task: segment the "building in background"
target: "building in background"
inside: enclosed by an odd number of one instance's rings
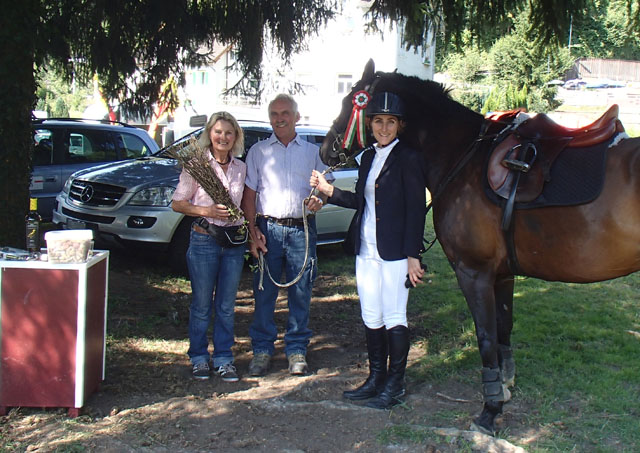
[[[352,85],[360,79],[366,62],[371,58],[375,61],[376,70],[387,71],[397,70],[404,74],[417,76],[424,79],[433,79],[434,72],[435,44],[431,38],[420,49],[407,51],[402,43],[402,28],[381,24],[382,33],[366,34],[365,14],[369,3],[357,0],[343,0],[341,13],[314,37],[309,38],[308,51],[292,56],[290,67],[284,66],[275,49],[266,48],[263,60],[263,85],[265,89],[258,104],[255,100],[238,96],[224,96],[224,91],[236,84],[240,76],[228,69],[234,58],[233,47],[214,46],[216,61],[209,67],[192,69],[186,73],[186,86],[180,91],[181,106],[173,115],[172,134],[176,138],[193,129],[189,124],[189,118],[196,115],[208,115],[219,110],[228,110],[239,119],[267,120],[266,104],[279,92],[293,92],[299,104],[302,123],[329,125],[340,111],[342,98],[351,90]]]

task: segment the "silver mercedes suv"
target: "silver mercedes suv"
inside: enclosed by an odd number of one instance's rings
[[[176,272],[182,272],[186,269],[185,256],[188,244],[190,227],[193,219],[173,211],[169,205],[178,182],[181,169],[176,160],[166,157],[163,149],[151,156],[99,166],[77,172],[71,175],[56,199],[52,221],[60,227],[68,229],[92,229],[98,237],[116,240],[123,243],[132,242],[167,247],[170,263]],[[339,242],[344,239],[354,211],[328,204],[317,214],[318,244]],[[272,131],[269,122],[239,121],[245,133],[245,153],[255,142],[268,138]],[[333,172],[335,186],[348,190],[354,190],[358,169],[350,168]],[[306,140],[319,145],[328,131],[325,127],[299,125],[296,129],[298,134]]]
[[[45,221],[51,220],[55,199],[70,175],[79,170],[108,162],[120,161],[150,155],[158,150],[158,146],[146,131],[123,123],[100,120],[86,120],[69,118],[33,119],[32,126],[34,149],[32,159],[32,172],[30,186],[30,196],[38,199],[38,212]]]

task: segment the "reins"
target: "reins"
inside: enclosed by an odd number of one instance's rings
[[[494,140],[508,131],[513,126],[509,124],[497,134],[485,135],[490,125],[496,121],[484,119],[478,135],[468,147],[464,154],[460,158],[440,183],[427,205],[425,215],[429,212],[434,202],[443,194],[445,189],[458,175],[469,162],[479,147],[479,143],[489,139]],[[423,253],[429,250],[435,244],[437,236],[430,241],[423,238],[423,242],[426,246]]]

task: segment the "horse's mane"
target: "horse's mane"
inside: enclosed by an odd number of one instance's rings
[[[449,114],[463,114],[464,111],[471,112],[471,110],[455,101],[451,96],[451,87],[446,87],[440,83],[429,80],[425,80],[414,76],[409,76],[395,72],[391,73],[387,72],[377,72],[376,74],[380,79],[377,90],[387,90],[397,94],[407,103],[408,116],[419,115],[421,119],[429,123],[436,123]]]
[[[451,96],[451,89],[440,83],[394,72],[376,72],[379,80],[375,91],[389,91],[397,94],[405,101],[407,114],[405,118],[407,123],[407,127],[405,137],[413,141],[414,146],[427,137],[437,140],[438,136],[451,125],[469,121],[473,117],[478,121],[482,118],[480,114],[471,110],[454,100]]]

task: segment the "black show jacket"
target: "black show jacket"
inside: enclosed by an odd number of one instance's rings
[[[425,184],[426,178],[425,163],[420,153],[399,141],[389,154],[376,181],[375,190],[376,240],[379,255],[383,260],[392,261],[412,257],[419,258],[419,253],[422,248],[426,213],[426,203]],[[333,194],[327,201],[339,206],[356,209],[344,243],[345,250],[349,253],[358,255],[360,249],[362,221],[365,204],[364,188],[375,154],[375,150],[366,150],[362,157],[355,192],[344,191],[334,186]]]

